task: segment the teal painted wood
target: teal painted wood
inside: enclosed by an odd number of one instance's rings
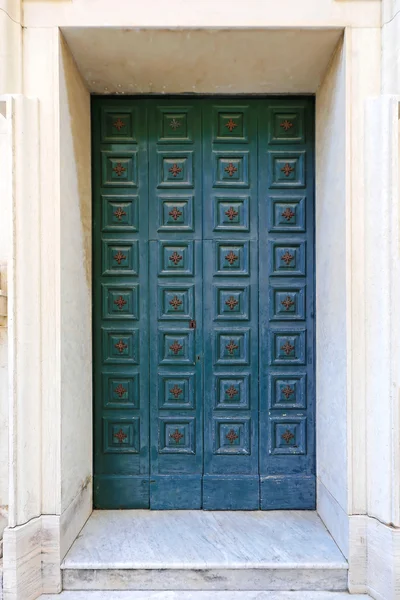
[[[156,509],[172,508],[183,509],[199,509],[202,504],[203,438],[202,381],[202,364],[201,360],[203,332],[202,321],[202,203],[201,106],[198,102],[191,103],[186,100],[160,100],[148,102],[149,124],[149,172],[150,246],[150,352],[151,460],[150,507]]]
[[[313,100],[308,98],[238,99],[179,98],[93,99],[94,327],[95,505],[102,508],[121,507],[240,509],[315,508],[314,377],[314,164]]]
[[[115,99],[108,101],[93,97],[92,106],[93,141],[93,313],[94,405],[94,505],[98,508],[149,507],[149,448],[148,425],[149,421],[148,324],[148,209],[146,200],[148,196],[147,119],[145,103]]]
[[[314,102],[311,98],[269,100],[267,107],[261,102],[259,128],[259,171],[260,219],[259,242],[260,267],[259,274],[260,296],[260,475],[260,509],[315,509],[315,402],[314,297]]]
[[[204,297],[204,361],[205,379],[204,412],[205,416],[204,449],[203,507],[207,509],[259,509],[258,425],[258,258],[257,237],[258,215],[257,162],[257,110],[252,110],[254,103],[235,100],[208,100],[203,105],[203,165]]]

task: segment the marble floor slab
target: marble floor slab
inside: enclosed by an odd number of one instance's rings
[[[370,597],[366,595],[353,595],[343,592],[276,592],[260,591],[256,592],[208,591],[193,591],[195,592],[185,591],[184,600],[369,600]],[[133,600],[182,600],[182,592],[166,591],[149,591],[133,591],[129,592],[103,591],[92,592],[88,591],[75,591],[63,592],[58,595],[42,595],[39,600]]]
[[[316,513],[305,511],[248,512],[240,511],[158,511],[134,510],[112,511],[94,511],[64,560],[63,569],[217,569],[225,568],[234,569],[347,569],[346,561]],[[164,595],[153,598],[170,598]],[[258,595],[251,598],[263,598]]]

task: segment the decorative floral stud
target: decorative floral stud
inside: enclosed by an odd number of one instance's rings
[[[237,123],[234,122],[232,118],[230,118],[228,122],[225,125],[229,130],[231,132],[238,126]]]
[[[238,170],[237,167],[234,166],[232,162],[228,164],[228,166],[224,169],[229,175],[229,177],[232,177],[237,170]]]
[[[178,429],[177,429],[172,433],[171,432],[170,437],[174,440],[176,444],[179,444],[181,439],[185,436],[184,435],[180,433]]]
[[[182,350],[183,346],[179,344],[179,343],[176,339],[170,347],[169,347],[172,352],[176,355]]]
[[[126,167],[125,169],[120,162],[113,168],[113,170],[117,175],[119,177],[126,171]]]
[[[281,172],[283,172],[286,177],[290,177],[288,176],[294,171],[294,167],[290,166],[289,163],[286,163],[282,169],[281,167]]]
[[[114,438],[115,436],[118,440],[121,445],[127,437],[127,436],[123,431],[121,428],[117,433],[114,434]]]
[[[231,444],[232,444],[237,440],[239,436],[237,435],[233,429],[231,429],[226,436],[226,437],[230,443]]]
[[[169,170],[170,173],[172,173],[173,177],[177,177],[177,176],[182,170],[175,162],[172,167]]]

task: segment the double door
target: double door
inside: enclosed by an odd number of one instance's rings
[[[196,99],[192,98],[124,99],[93,99],[94,439],[95,506],[100,508],[243,509],[313,508],[315,504],[314,407],[313,250],[313,99]]]

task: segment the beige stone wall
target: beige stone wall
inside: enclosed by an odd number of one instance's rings
[[[90,95],[79,73],[66,43],[60,39],[60,67],[59,90],[60,112],[60,219],[62,224],[60,238],[61,334],[61,468],[63,476],[61,482],[61,511],[64,512],[84,487],[91,486],[92,440],[92,352],[91,327],[91,156],[90,145]]]

